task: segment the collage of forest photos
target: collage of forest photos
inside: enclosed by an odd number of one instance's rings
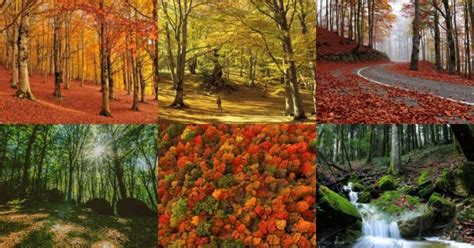
[[[471,0],[96,0],[0,0],[0,247],[48,248],[53,247],[192,247],[284,247],[427,248],[474,247],[474,82],[472,78],[474,43],[474,6]]]

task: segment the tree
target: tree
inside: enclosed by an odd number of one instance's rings
[[[451,125],[451,128],[455,137],[468,161],[474,161],[474,134],[470,125],[466,124],[453,124],[455,125]]]
[[[398,125],[394,124],[392,124],[391,133],[391,149],[390,162],[390,166],[388,172],[389,173],[396,175],[400,174],[402,170],[401,166],[400,155],[399,131],[399,129]]]
[[[417,71],[418,67],[420,40],[421,37],[419,28],[420,22],[420,4],[419,0],[414,0],[415,10],[413,24],[412,22],[413,28],[412,51],[410,65],[410,70]]]

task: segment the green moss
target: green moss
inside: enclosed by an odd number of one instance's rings
[[[423,171],[418,178],[417,183],[418,186],[424,185],[430,183],[431,181],[430,173],[427,171]]]
[[[320,186],[319,189],[319,193],[321,197],[320,203],[325,203],[329,205],[331,207],[346,214],[354,217],[360,219],[361,217],[358,211],[351,202],[344,197],[336,193],[325,186]]]
[[[435,187],[445,192],[449,191],[450,185],[450,173],[448,169],[446,168],[445,168],[436,180],[435,185]]]
[[[414,190],[414,188],[410,186],[406,185],[404,185],[404,186],[400,188],[400,192],[405,193],[403,194],[408,194]]]
[[[367,190],[365,186],[362,184],[358,182],[352,182],[352,190],[356,192],[362,192]]]
[[[201,213],[201,211],[203,211],[209,214],[213,214],[214,212],[218,210],[219,206],[219,202],[213,198],[214,197],[208,195],[204,200],[196,203],[193,208],[193,212],[196,216],[197,215]]]
[[[455,208],[455,204],[448,200],[444,198],[438,193],[433,193],[429,199],[428,202],[428,204],[436,209],[449,208]]]
[[[358,202],[361,203],[369,203],[371,200],[371,196],[370,192],[366,191],[363,191],[358,194]]]
[[[377,183],[377,187],[378,187],[382,190],[393,190],[397,188],[398,184],[396,180],[393,176],[389,175],[384,175]]]
[[[211,235],[211,230],[212,224],[207,222],[202,222],[197,225],[196,233],[200,236],[207,236]]]
[[[402,213],[406,210],[414,208],[421,203],[418,198],[402,193],[398,191],[386,191],[377,199],[371,202],[374,204],[380,209],[386,213],[394,215]]]
[[[170,224],[173,228],[174,227],[178,226],[179,223],[184,217],[185,216],[188,209],[187,199],[183,198],[180,199],[172,204],[172,214],[170,220]]]
[[[440,194],[436,193],[433,193],[429,199],[428,201],[428,205],[433,209],[436,215],[435,220],[435,222],[440,223],[446,223],[450,222],[455,213],[455,208],[456,210],[455,204],[447,199],[443,198]]]
[[[228,188],[233,186],[234,184],[234,178],[232,174],[227,174],[219,178],[217,182],[217,186],[220,188]]]

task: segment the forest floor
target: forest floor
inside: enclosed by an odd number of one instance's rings
[[[0,124],[67,124],[71,123],[80,124],[90,124],[94,123],[99,124],[131,124],[146,123],[151,124],[157,121],[158,110],[157,101],[153,101],[150,95],[147,103],[140,103],[138,112],[131,111],[132,101],[132,96],[128,95],[126,91],[115,88],[115,95],[116,99],[110,101],[110,109],[112,113],[112,117],[104,117],[99,115],[101,108],[101,99],[100,86],[91,84],[85,84],[81,88],[78,81],[73,81],[70,90],[62,89],[63,100],[58,100],[53,96],[54,86],[54,80],[52,76],[48,76],[45,84],[41,75],[35,74],[30,77],[31,90],[36,99],[34,101],[18,99],[14,95],[17,90],[10,87],[11,77],[11,72],[0,66]]]
[[[228,92],[211,93],[201,88],[201,79],[197,76],[190,75],[186,77],[185,86],[185,103],[191,108],[179,109],[168,107],[174,99],[174,92],[171,88],[171,80],[162,80],[159,93],[159,113],[160,123],[191,123],[195,124],[208,123],[274,123],[291,122],[293,118],[284,116],[285,102],[284,89],[279,85],[268,83],[268,93],[263,98],[263,85],[257,82],[255,87],[249,87],[242,78],[231,75],[232,82],[238,85],[238,91]],[[308,122],[315,122],[313,94],[309,89],[300,89]],[[221,113],[217,111],[217,94],[221,96],[223,112]]]
[[[421,124],[426,123],[469,123],[474,121],[474,80],[469,80],[460,76],[437,72],[432,64],[423,61],[419,63],[419,71],[413,72],[408,69],[408,63],[392,63],[387,61],[343,62],[318,59],[317,76],[317,100],[318,122],[323,123],[413,123]],[[347,39],[343,38],[332,32],[318,28],[318,56],[332,56],[351,55],[357,47],[356,43]],[[366,47],[360,47],[359,51],[371,51]]]
[[[77,207],[65,204],[44,204],[40,206],[28,208],[23,208],[8,206],[4,205],[0,207],[0,247],[46,248],[53,247],[108,247],[112,248],[117,247],[156,247],[157,233],[157,221],[152,218],[123,218],[112,216],[107,216],[96,214],[91,210]]]

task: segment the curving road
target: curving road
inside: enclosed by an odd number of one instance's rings
[[[390,71],[386,67],[393,64],[383,64],[379,65],[370,66],[358,69],[354,73],[363,78],[373,83],[377,84],[409,91],[415,91],[423,93],[429,93],[438,97],[452,101],[469,105],[474,106],[474,86],[471,86],[459,84],[453,84],[440,81],[431,80],[412,77]]]

